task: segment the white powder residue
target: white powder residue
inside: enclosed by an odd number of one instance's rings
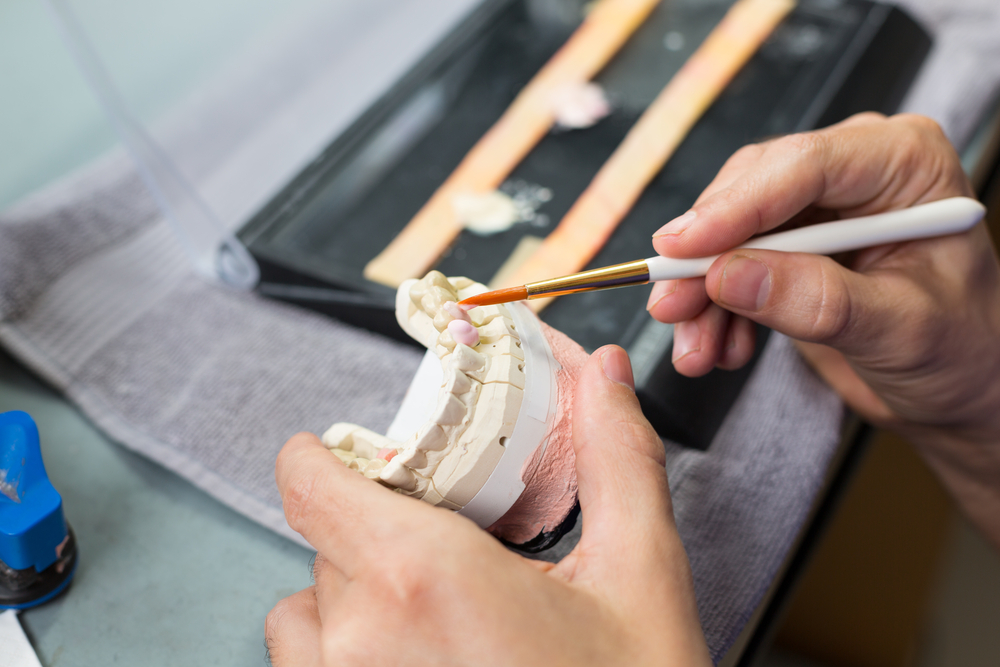
[[[521,222],[528,222],[537,227],[545,227],[550,223],[547,215],[537,213],[538,208],[552,199],[552,191],[544,187],[518,180],[505,182],[500,189],[484,193],[463,193],[453,197],[452,204],[458,221],[467,229],[477,234],[485,236],[504,231]]]

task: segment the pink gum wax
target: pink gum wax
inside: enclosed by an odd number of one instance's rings
[[[488,529],[494,535],[515,544],[523,544],[543,532],[552,531],[564,521],[576,503],[577,491],[575,456],[572,441],[572,406],[578,377],[589,357],[582,347],[560,332],[541,322],[541,327],[556,359],[562,367],[557,373],[558,399],[556,416],[546,435],[547,443],[543,454],[541,446],[524,462],[520,477],[527,487],[508,512]]]

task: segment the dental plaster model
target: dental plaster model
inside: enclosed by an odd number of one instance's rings
[[[444,376],[431,387],[419,372],[409,393],[436,392],[437,401],[424,424],[414,423],[403,442],[352,424],[337,423],[322,436],[323,443],[350,468],[401,493],[462,513],[503,539],[517,545],[550,543],[576,503],[575,459],[572,451],[570,414],[576,377],[588,357],[581,347],[562,334],[541,323],[522,303],[463,309],[455,303],[487,288],[466,278],[448,278],[434,270],[421,280],[406,280],[397,292],[396,316],[403,329],[437,357]]]

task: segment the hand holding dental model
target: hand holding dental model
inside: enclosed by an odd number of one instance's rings
[[[406,280],[397,291],[396,317],[403,330],[429,350],[432,361],[440,360],[441,374],[428,373],[422,367],[408,390],[407,403],[417,394],[436,397],[436,405],[409,427],[396,427],[398,441],[353,424],[337,423],[324,434],[321,441],[348,467],[396,491],[463,514],[510,543],[542,548],[556,542],[569,525],[576,500],[576,482],[571,439],[570,414],[576,377],[588,357],[579,345],[542,323],[522,304],[492,305],[463,309],[455,303],[463,298],[486,291],[485,287],[466,278],[449,278],[434,270],[420,280]]]
[[[344,466],[310,433],[293,437],[279,455],[276,474],[289,524],[317,548],[314,585],[282,601],[267,617],[266,639],[274,667],[317,665],[359,666],[458,665],[576,665],[625,666],[662,665],[664,656],[676,655],[684,666],[711,665],[699,624],[688,562],[674,525],[661,442],[643,416],[631,387],[632,376],[628,358],[622,349],[610,346],[597,351],[581,371],[573,412],[573,441],[583,520],[582,538],[572,553],[557,565],[531,561],[513,553],[465,518],[385,489]]]
[[[846,267],[822,256],[755,250],[727,250],[790,221],[796,224],[869,214],[972,193],[954,151],[934,123],[914,116],[883,118],[867,113],[820,132],[797,135],[746,148],[734,155],[688,214],[671,223],[653,240],[657,252],[675,257],[701,257],[723,252],[706,277],[656,284],[648,309],[658,320],[676,322],[674,362],[680,372],[699,376],[715,366],[734,369],[750,359],[754,320],[802,341],[802,352],[855,410],[874,422],[903,432],[917,444],[973,519],[1000,544],[1000,268],[983,224],[949,237],[879,247],[857,253]],[[573,404],[571,433],[584,534],[574,551],[558,565],[534,563],[512,553],[464,518],[389,491],[343,466],[313,435],[292,437],[278,458],[277,477],[289,523],[318,549],[315,585],[282,601],[268,616],[266,632],[273,665],[598,665],[710,665],[699,625],[686,558],[674,526],[660,442],[641,414],[629,386],[631,375],[623,351],[602,347],[581,370]]]

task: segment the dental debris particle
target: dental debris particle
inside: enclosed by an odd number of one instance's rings
[[[551,98],[552,109],[557,127],[565,130],[589,128],[610,114],[611,106],[601,86],[592,82],[569,84],[553,91]]]
[[[448,330],[452,337],[456,342],[470,347],[474,347],[479,344],[480,338],[478,330],[471,323],[458,319],[454,319],[447,326]]]
[[[463,226],[473,232],[480,235],[488,235],[507,230],[514,224],[521,220],[518,208],[511,197],[500,191],[494,191],[482,194],[466,194],[456,195],[452,201],[456,216]]]

